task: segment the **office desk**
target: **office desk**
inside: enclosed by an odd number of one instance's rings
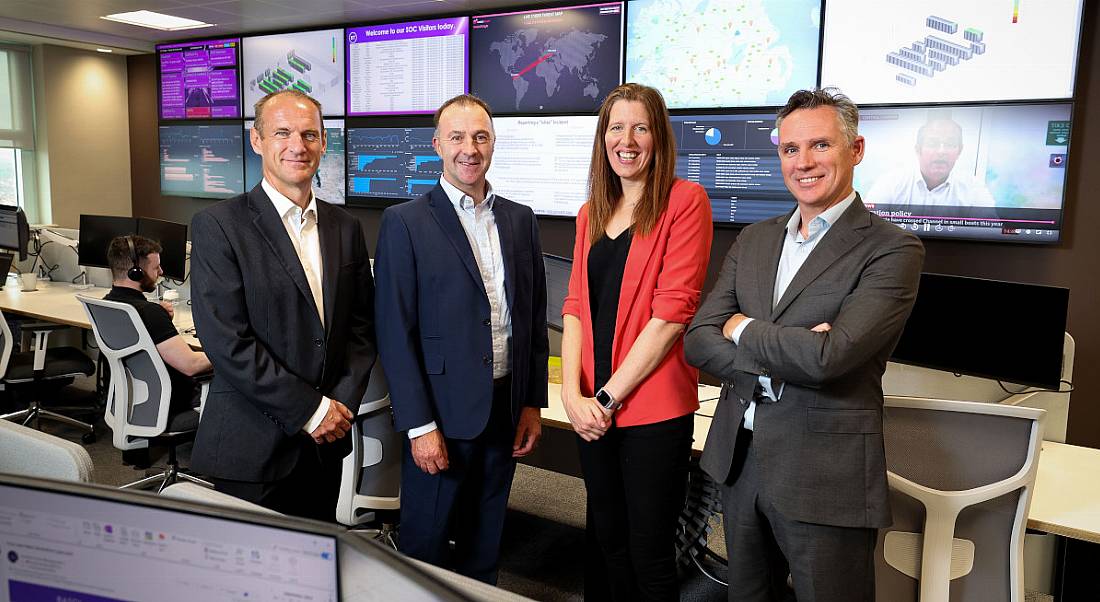
[[[107,294],[109,289],[97,287],[85,289],[76,289],[67,283],[49,282],[39,282],[37,291],[21,292],[18,282],[9,279],[0,293],[0,311],[21,315],[45,321],[67,325],[85,329],[92,329],[87,315],[76,294],[100,298]],[[189,328],[194,326],[190,307],[182,304],[176,307],[177,314],[176,323],[179,327]],[[193,349],[201,349],[201,343],[193,335],[185,334],[184,339]]]
[[[1100,473],[1100,450],[1052,442],[1044,441],[1039,459],[1039,465],[1035,488],[1029,512],[1028,527],[1034,529],[1074,539],[1100,544],[1100,481],[1097,477]]]

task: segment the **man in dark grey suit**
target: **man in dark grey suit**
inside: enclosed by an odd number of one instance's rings
[[[191,264],[193,310],[197,334],[214,367],[214,375],[194,445],[192,468],[209,476],[219,490],[285,513],[333,521],[342,459],[351,446],[345,436],[363,395],[376,357],[373,330],[373,282],[364,238],[358,221],[343,210],[314,197],[311,184],[326,144],[320,104],[295,90],[268,95],[256,104],[256,121],[251,133],[252,148],[263,158],[263,181],[251,191],[208,208],[194,216]]]
[[[746,227],[728,252],[719,278],[686,333],[685,350],[689,362],[725,382],[700,464],[721,485],[729,556],[730,601],[789,600],[788,572],[799,602],[873,600],[876,528],[890,524],[882,427],[882,374],[915,300],[924,249],[916,237],[868,212],[853,188],[853,174],[864,153],[864,139],[857,133],[858,109],[847,97],[829,90],[797,91],[778,115],[780,161],[784,180],[799,205],[792,213]]]

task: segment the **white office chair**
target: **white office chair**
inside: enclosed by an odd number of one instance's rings
[[[191,409],[174,414],[170,413],[172,386],[168,371],[136,309],[130,304],[77,295],[88,315],[97,343],[110,368],[111,376],[105,420],[112,430],[114,447],[122,451],[149,447],[150,443],[167,445],[169,452],[168,464],[161,473],[125,485],[120,488],[148,488],[159,485],[161,489],[181,479],[209,487],[214,485],[184,472],[178,467],[175,446],[193,439],[199,423],[199,412]]]
[[[367,388],[350,432],[352,451],[344,460],[336,516],[342,524],[353,527],[377,520],[383,525],[377,537],[393,545],[393,528],[396,512],[400,506],[401,434],[395,431],[385,375],[380,361],[376,361]]]
[[[0,472],[32,477],[83,482],[93,482],[94,468],[90,455],[81,445],[10,421],[0,420]]]
[[[954,602],[997,600],[1016,602],[1024,601],[1023,549],[1027,515],[1035,480],[1042,437],[1043,410],[984,403],[887,396],[884,411],[884,438],[894,524],[880,531],[876,555],[876,588],[878,598],[891,601]]]
[[[30,390],[28,407],[22,410],[0,415],[0,419],[10,420],[26,425],[33,422],[37,428],[42,418],[63,423],[84,431],[82,438],[85,443],[93,443],[95,439],[94,426],[43,407],[40,401],[33,398],[40,396],[44,388],[50,385],[65,386],[78,376],[89,376],[95,373],[95,365],[82,351],[74,347],[63,346],[48,348],[48,340],[51,332],[72,328],[62,324],[31,322],[22,323],[24,330],[33,332],[34,338],[33,350],[14,352],[14,339],[6,319],[0,311],[0,382],[5,389]],[[79,411],[98,411],[98,407],[91,406],[84,408],[52,408],[56,410]]]

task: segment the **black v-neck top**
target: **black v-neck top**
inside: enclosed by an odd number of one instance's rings
[[[603,387],[612,374],[612,348],[620,294],[625,267],[632,241],[632,230],[628,228],[613,239],[603,235],[590,249],[588,259],[588,278],[594,349],[594,393]]]

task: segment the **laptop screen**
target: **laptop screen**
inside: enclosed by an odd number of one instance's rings
[[[159,600],[163,602],[277,600],[332,602],[339,598],[335,536],[238,521],[110,499],[110,491],[102,497],[0,483],[0,602],[23,600],[73,600],[107,602],[126,600]]]

